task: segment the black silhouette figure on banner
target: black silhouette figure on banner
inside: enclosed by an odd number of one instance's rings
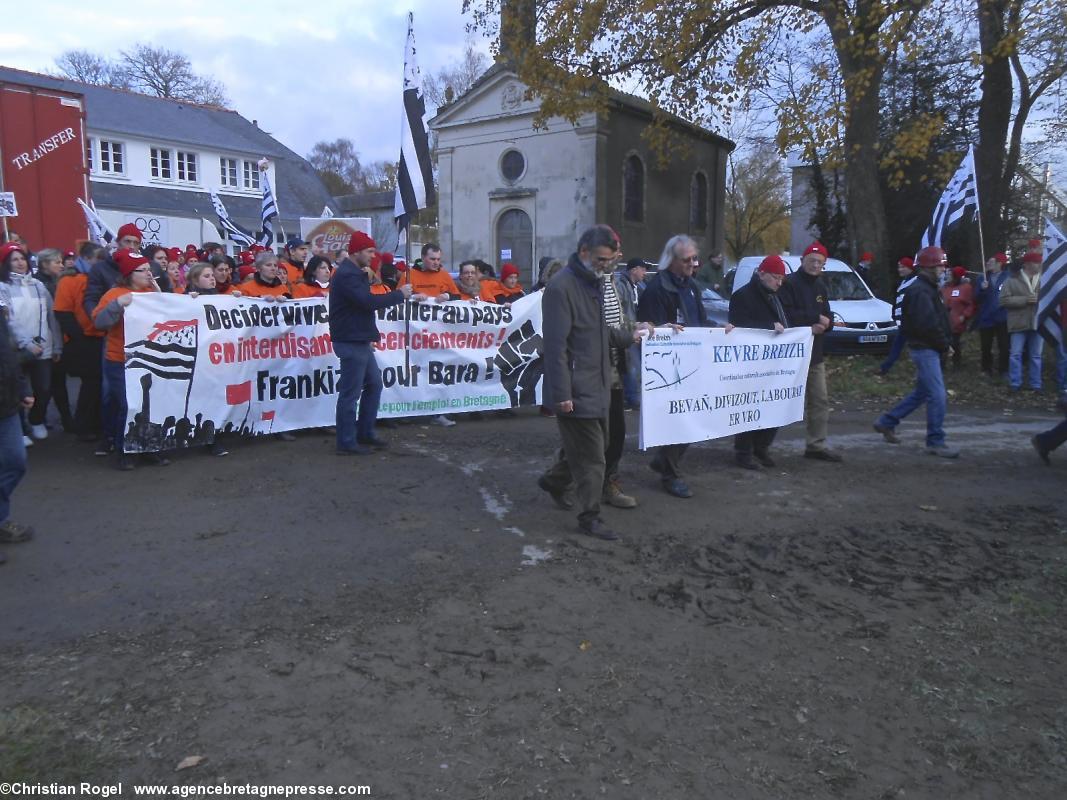
[[[501,383],[508,393],[512,407],[537,404],[536,390],[543,374],[543,342],[541,334],[537,333],[532,321],[527,321],[519,328],[512,332],[500,347],[494,361],[500,372]]]

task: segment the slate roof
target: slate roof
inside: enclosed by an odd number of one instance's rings
[[[339,207],[342,214],[349,214],[360,211],[388,209],[393,210],[395,203],[395,191],[377,191],[335,196],[335,207]]]
[[[283,218],[292,219],[301,216],[317,216],[332,199],[324,184],[307,161],[233,110],[140,94],[132,91],[103,87],[11,68],[0,66],[0,80],[84,95],[88,128],[169,143],[185,144],[254,157],[268,156],[275,164],[275,190]],[[94,203],[109,207],[128,207],[130,197],[140,198],[151,204],[140,207],[166,209],[166,204],[201,194],[160,188],[122,186],[92,181]],[[260,198],[222,197],[231,215],[247,201],[255,204],[256,210],[251,216],[258,221]],[[168,209],[187,213],[190,205],[187,201]],[[214,219],[209,201],[206,218]],[[112,195],[106,187],[114,187],[119,193]]]

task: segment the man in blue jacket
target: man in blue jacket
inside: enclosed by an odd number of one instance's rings
[[[998,253],[986,261],[986,273],[978,285],[977,300],[979,307],[976,323],[979,332],[981,347],[981,368],[986,375],[993,376],[993,364],[992,349],[994,338],[997,344],[997,375],[1003,376],[1007,374],[1009,365],[1009,337],[1007,327],[1007,310],[1000,306],[999,298],[1001,289],[1008,276],[1003,267],[1009,262],[1004,253]]]
[[[375,435],[374,428],[383,386],[381,372],[375,360],[374,344],[381,339],[376,323],[376,310],[400,304],[412,296],[411,287],[406,285],[385,294],[372,294],[365,270],[369,268],[376,249],[374,239],[358,230],[351,236],[348,249],[350,256],[340,264],[331,282],[329,295],[330,331],[333,347],[341,365],[336,412],[336,446],[338,455],[365,455],[373,449],[384,449],[389,444]],[[424,299],[417,294],[414,299]]]

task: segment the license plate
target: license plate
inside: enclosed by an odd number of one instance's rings
[[[859,343],[883,343],[888,341],[888,335],[863,335],[858,337]]]

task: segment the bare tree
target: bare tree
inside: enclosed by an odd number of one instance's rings
[[[398,165],[395,161],[381,160],[367,164],[363,167],[361,175],[362,184],[367,191],[391,191],[396,189]]]
[[[332,195],[337,195],[352,193],[363,188],[363,167],[358,153],[353,142],[346,138],[340,138],[331,142],[323,141],[317,142],[306,158],[316,170]]]
[[[70,50],[61,54],[55,62],[59,74],[69,79],[94,85],[122,88],[129,88],[129,79],[120,67],[104,58],[87,50]]]
[[[223,86],[213,79],[197,75],[187,57],[174,51],[147,45],[138,45],[129,51],[123,51],[121,63],[132,85],[136,90],[161,97],[184,100],[202,104],[223,106],[228,103]]]
[[[731,153],[726,190],[725,240],[730,256],[735,260],[747,255],[781,251],[789,245],[789,180],[774,142],[765,139],[755,141],[750,151],[743,154]]]
[[[435,74],[425,76],[423,82],[423,93],[426,104],[436,109],[465,94],[489,66],[489,58],[476,48],[474,38],[468,36],[462,58],[438,70]]]

